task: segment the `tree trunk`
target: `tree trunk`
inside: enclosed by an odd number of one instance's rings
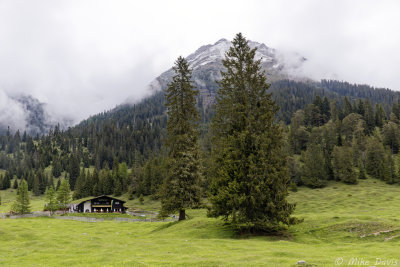
[[[183,209],[179,211],[179,221],[187,219],[186,218],[185,209],[184,211]]]

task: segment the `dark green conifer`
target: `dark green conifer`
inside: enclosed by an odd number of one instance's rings
[[[18,187],[18,179],[15,179],[13,185],[13,189],[17,189]]]
[[[328,178],[327,169],[325,166],[325,159],[320,145],[314,144],[309,144],[309,145],[303,155],[303,161],[304,163],[302,167],[302,182],[303,184],[312,188],[320,188],[325,186]]]
[[[46,210],[50,211],[50,214],[53,215],[56,210],[58,210],[59,207],[57,202],[56,193],[53,186],[48,186],[50,187],[47,187],[45,192],[46,204]]]
[[[122,193],[122,184],[120,179],[119,178],[119,177],[117,173],[114,177],[114,196],[120,196]]]
[[[367,142],[366,149],[366,165],[365,163],[367,173],[374,178],[384,180],[384,171],[385,151],[383,146],[381,142],[378,137],[374,136],[375,137],[370,137]]]
[[[98,184],[99,184],[99,177],[98,170],[95,168],[92,174],[92,179],[91,177],[92,183],[92,187],[93,185],[91,195],[96,196],[100,195]]]
[[[113,165],[112,170],[112,176],[113,180],[114,188],[113,192],[114,196],[119,196],[122,194],[123,188],[123,183],[122,178],[120,175],[119,169],[119,165],[118,158],[116,157],[114,157]]]
[[[30,212],[30,201],[29,197],[28,186],[25,180],[22,180],[17,191],[17,194],[16,201],[13,203],[12,208],[13,211],[19,214],[25,214]]]
[[[32,191],[35,196],[39,196],[40,194],[40,184],[39,177],[38,175],[34,175],[33,184]]]
[[[266,82],[266,75],[261,69],[260,60],[255,59],[256,49],[251,49],[246,39],[239,33],[232,42],[232,46],[226,54],[225,58],[222,62],[226,70],[221,72],[222,78],[218,92],[215,115],[212,124],[213,136],[213,149],[214,165],[210,201],[212,205],[208,215],[216,217],[221,216],[239,231],[254,232],[263,232],[278,231],[284,225],[289,225],[296,222],[296,218],[290,217],[295,208],[295,204],[289,204],[286,199],[288,193],[289,179],[286,166],[286,158],[283,152],[283,141],[282,130],[279,125],[274,123],[274,116],[279,109],[267,91],[270,85]]]
[[[65,212],[71,199],[71,195],[70,186],[68,179],[63,179],[58,190],[57,191],[57,200],[59,204],[59,207]]]
[[[88,169],[86,172],[85,182],[83,190],[85,197],[94,195],[93,194],[93,189],[94,185],[93,181],[93,177]]]
[[[345,117],[353,112],[353,108],[351,103],[346,96],[343,99],[344,104],[342,105],[344,105],[343,112],[343,116]]]
[[[45,174],[42,168],[39,168],[36,173],[36,177],[38,178],[39,184],[39,194],[44,194],[44,193],[46,189],[47,184],[48,186],[48,178]]]
[[[56,189],[57,191],[60,187],[61,183],[61,178],[59,178],[57,182]]]
[[[3,177],[2,184],[2,189],[7,189],[11,187],[11,179],[13,179],[13,175],[8,169]]]
[[[84,193],[85,188],[86,178],[84,168],[82,168],[78,177],[75,184],[75,188],[73,196],[74,199],[78,199],[81,198],[86,197],[85,192]]]
[[[109,168],[108,165],[105,165],[105,169],[102,170],[103,175],[101,175],[103,178],[103,194],[107,194],[108,195],[113,193],[114,189],[114,181],[112,173]]]
[[[361,159],[360,158],[358,162],[358,166],[359,172],[358,179],[366,179],[367,177],[366,178],[366,173],[364,165]]]
[[[364,119],[366,123],[366,127],[365,130],[368,135],[372,133],[374,129],[376,123],[375,120],[373,109],[368,99],[364,102],[365,111],[364,114]]]
[[[193,88],[191,77],[191,71],[187,62],[183,57],[179,57],[175,63],[174,69],[175,74],[166,91],[166,104],[168,117],[167,126],[167,137],[166,146],[168,150],[169,163],[168,168],[168,175],[164,181],[161,196],[161,203],[162,205],[160,215],[165,216],[176,211],[179,212],[179,220],[184,220],[186,217],[186,209],[196,207],[200,201],[200,167],[198,137],[197,124],[198,126],[199,115],[196,106],[196,96],[199,92]]]
[[[68,166],[67,170],[69,174],[69,181],[71,189],[72,190],[74,190],[76,181],[77,179],[80,174],[80,163],[78,155],[74,153],[70,155],[69,160]]]
[[[390,149],[386,149],[385,153],[384,166],[384,181],[388,184],[393,184],[397,182],[397,178],[395,168],[395,166],[391,151]]]
[[[119,163],[118,174],[122,182],[123,193],[124,192],[126,192],[128,188],[129,183],[128,172],[128,167],[126,163],[124,162],[123,161],[120,165]]]
[[[55,157],[55,158],[52,163],[52,172],[53,176],[57,178],[61,176],[62,171],[62,167],[60,161],[58,157]]]
[[[348,184],[357,184],[357,177],[354,171],[353,160],[353,152],[351,147],[345,146],[339,147],[335,146],[332,153],[333,163],[334,176],[336,180],[341,181]]]
[[[386,113],[383,108],[382,105],[378,104],[376,104],[375,107],[375,125],[381,128],[383,125],[386,118]]]

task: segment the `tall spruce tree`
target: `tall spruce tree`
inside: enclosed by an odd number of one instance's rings
[[[80,174],[80,163],[78,155],[75,154],[75,153],[70,155],[68,164],[68,168],[67,170],[69,174],[69,177],[70,189],[73,190],[75,189],[75,185],[76,181]]]
[[[393,184],[398,182],[397,176],[395,168],[395,164],[393,159],[391,150],[388,147],[385,152],[385,157],[383,173],[384,177],[384,181],[388,184]]]
[[[19,214],[23,214],[30,213],[30,202],[28,188],[27,182],[24,180],[22,180],[18,188],[17,193],[16,201],[13,203],[12,210],[17,213]]]
[[[385,151],[383,145],[379,139],[378,137],[374,136],[367,139],[366,152],[365,151],[366,157],[366,162],[365,164],[367,173],[374,178],[384,180],[384,175],[385,155]]]
[[[61,162],[60,161],[58,157],[55,157],[55,158],[52,163],[52,172],[53,176],[57,178],[61,176],[62,170]]]
[[[68,207],[68,205],[71,200],[71,196],[70,185],[68,179],[64,179],[61,183],[61,184],[57,191],[57,200],[59,204],[59,206],[63,211],[64,214],[65,212],[65,211]]]
[[[82,168],[78,177],[75,184],[75,187],[73,195],[73,199],[77,199],[82,198],[87,196],[85,193],[85,189],[86,177],[84,168]]]
[[[185,210],[197,206],[200,202],[200,167],[198,137],[197,127],[199,116],[196,106],[196,96],[198,92],[193,86],[191,80],[191,71],[187,62],[183,57],[179,57],[175,63],[174,69],[175,74],[166,91],[166,106],[168,110],[167,133],[166,145],[168,149],[169,164],[168,169],[168,174],[163,183],[161,195],[161,203],[162,205],[160,215],[165,216],[173,212],[179,211],[179,220],[184,220],[186,216]]]
[[[13,185],[13,189],[17,189],[18,187],[18,179],[15,179]]]
[[[50,213],[52,216],[54,213],[59,207],[57,202],[56,193],[53,186],[49,186],[48,188],[47,186],[45,193],[46,205],[46,209],[51,212]]]
[[[289,179],[286,167],[286,159],[282,149],[283,143],[282,129],[274,121],[274,116],[279,109],[267,91],[270,85],[266,81],[265,73],[261,71],[260,60],[255,59],[256,49],[251,49],[246,39],[239,33],[232,42],[232,46],[226,54],[222,63],[226,70],[221,72],[222,78],[218,92],[214,118],[212,124],[213,136],[213,155],[215,163],[210,191],[210,199],[212,206],[209,211],[209,215],[215,217],[223,216],[224,220],[229,221],[239,232],[269,232],[278,231],[284,225],[289,225],[295,223],[296,219],[290,216],[295,209],[295,205],[287,202]]]
[[[357,178],[356,174],[354,170],[353,157],[353,148],[346,146],[339,147],[335,146],[332,153],[332,157],[334,174],[336,180],[341,181],[348,184],[357,184]]]
[[[360,157],[358,161],[358,166],[359,172],[358,179],[366,179],[367,177],[366,178],[366,173],[363,161],[362,161]]]
[[[41,195],[40,194],[40,189],[39,185],[40,181],[39,180],[39,176],[36,174],[34,177],[32,190],[34,195],[37,196]]]
[[[302,166],[302,172],[301,179],[303,184],[309,187],[314,188],[320,188],[325,186],[327,182],[328,178],[327,168],[325,167],[326,162],[321,146],[313,143],[310,143],[307,149],[302,155],[303,160],[304,164]]]

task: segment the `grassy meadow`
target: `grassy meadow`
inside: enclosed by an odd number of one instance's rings
[[[294,266],[299,259],[316,266],[372,266],[400,264],[400,214],[400,187],[387,185],[379,180],[367,179],[354,186],[331,182],[327,188],[313,190],[303,187],[290,195],[290,201],[297,202],[296,216],[304,219],[303,223],[291,227],[287,232],[277,236],[238,236],[220,220],[206,217],[206,210],[189,210],[190,219],[182,222],[121,222],[107,221],[94,223],[62,220],[52,218],[0,219],[0,266],[151,266],[155,265],[188,266]],[[146,199],[142,207],[135,198],[128,205],[140,209],[157,209],[157,202]],[[33,198],[32,207],[41,207],[43,200]],[[11,192],[1,191],[1,194],[11,194]],[[3,204],[0,208],[4,211]]]

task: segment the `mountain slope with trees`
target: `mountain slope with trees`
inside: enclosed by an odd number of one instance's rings
[[[93,116],[77,125],[66,130],[57,125],[46,135],[31,136],[27,133],[9,129],[4,135],[0,135],[0,169],[5,171],[0,176],[0,189],[17,188],[22,179],[26,180],[29,190],[36,195],[44,194],[47,186],[59,187],[61,177],[67,178],[76,198],[102,194],[119,194],[127,193],[132,197],[143,195],[150,195],[154,198],[159,198],[161,186],[166,177],[168,163],[167,152],[163,146],[166,139],[167,113],[163,91],[157,91],[153,95],[134,105],[122,105],[112,110]],[[288,157],[287,164],[292,188],[303,185],[315,188],[324,186],[331,180],[341,181],[348,184],[356,184],[358,180],[370,177],[383,180],[389,184],[399,184],[399,176],[394,157],[400,149],[400,132],[399,127],[400,111],[399,92],[343,82],[323,80],[319,82],[302,80],[278,79],[276,75],[268,90],[279,109],[275,114],[274,121],[282,125],[285,148],[285,152]],[[196,105],[201,118],[198,124],[201,168],[204,178],[201,183],[205,197],[210,188],[213,163],[211,157],[212,140],[210,130],[210,122],[214,114],[215,94],[203,95],[201,89]],[[201,82],[201,72],[197,71],[195,84]]]

